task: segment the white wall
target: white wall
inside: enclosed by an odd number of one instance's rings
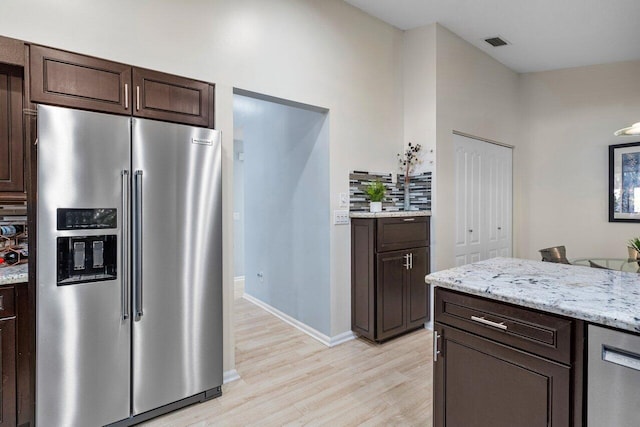
[[[638,137],[616,138],[612,132],[640,120],[640,61],[634,61],[526,74],[522,75],[522,99],[525,124],[522,133],[529,139],[526,163],[521,165],[526,181],[523,189],[529,199],[527,215],[521,218],[528,229],[529,239],[523,246],[522,257],[539,259],[538,249],[558,245],[566,245],[568,257],[627,257],[626,241],[632,237],[640,235],[640,225],[629,223],[608,223],[608,145],[640,141]]]
[[[402,76],[400,71],[402,32],[339,0],[189,0],[185,1],[157,0],[103,0],[89,1],[3,0],[0,18],[0,34],[29,41],[216,83],[216,128],[223,131],[223,174],[224,322],[224,370],[234,368],[234,342],[231,318],[233,299],[233,122],[232,107],[234,87],[330,109],[330,177],[331,209],[338,208],[338,192],[348,193],[348,171],[367,165],[373,170],[392,170],[396,165],[395,153],[402,148]],[[331,336],[350,330],[350,227],[332,227],[330,234],[331,272]]]
[[[331,326],[329,245],[330,223],[329,200],[329,134],[327,113],[239,95],[234,95],[234,126],[236,134],[241,133],[244,150],[244,227],[246,231],[244,244],[245,274],[245,293],[273,307],[325,335],[330,335]]]
[[[523,209],[522,180],[518,171],[523,161],[521,150],[524,142],[520,132],[519,75],[443,27],[436,25],[436,120],[437,134],[435,198],[433,213],[433,246],[434,256],[433,271],[454,267],[455,216],[454,179],[454,161],[453,130],[515,146],[514,153],[514,219]],[[522,231],[517,221],[514,225],[514,255],[519,255],[517,243],[522,239]]]
[[[233,234],[234,246],[233,269],[235,278],[242,278],[245,274],[245,206],[244,197],[245,193],[244,162],[243,157],[245,148],[241,134],[234,128],[233,157],[233,201],[234,221]]]

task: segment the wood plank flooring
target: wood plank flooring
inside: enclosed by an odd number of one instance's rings
[[[143,424],[148,427],[261,426],[304,425],[363,426],[432,426],[432,336],[430,331],[422,329],[378,346],[360,339],[350,341],[332,348],[327,347],[244,299],[235,299],[236,368],[242,379],[223,386],[223,395],[219,398],[189,407]]]

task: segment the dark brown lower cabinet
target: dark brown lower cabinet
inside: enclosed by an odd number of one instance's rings
[[[565,427],[582,425],[583,393],[584,322],[488,299],[443,289],[438,287],[435,292],[434,363],[434,427]]]
[[[16,412],[16,347],[15,324],[15,318],[0,319],[0,373],[1,377],[0,398],[1,404],[0,423],[0,427],[16,426],[17,421]]]
[[[416,217],[390,218],[353,218],[352,225],[352,330],[361,336],[376,341],[383,341],[410,330],[422,327],[429,319],[429,287],[424,280],[429,271],[429,217]]]
[[[440,338],[440,353],[435,364],[435,427],[541,427],[570,425],[570,368],[498,343],[449,327],[439,325],[434,329]]]

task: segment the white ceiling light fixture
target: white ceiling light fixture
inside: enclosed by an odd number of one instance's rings
[[[613,134],[616,136],[635,136],[640,135],[640,122],[636,122],[632,126],[618,130]]]

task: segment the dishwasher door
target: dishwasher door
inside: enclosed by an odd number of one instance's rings
[[[588,325],[588,366],[587,427],[636,427],[640,425],[640,336],[596,326]]]

